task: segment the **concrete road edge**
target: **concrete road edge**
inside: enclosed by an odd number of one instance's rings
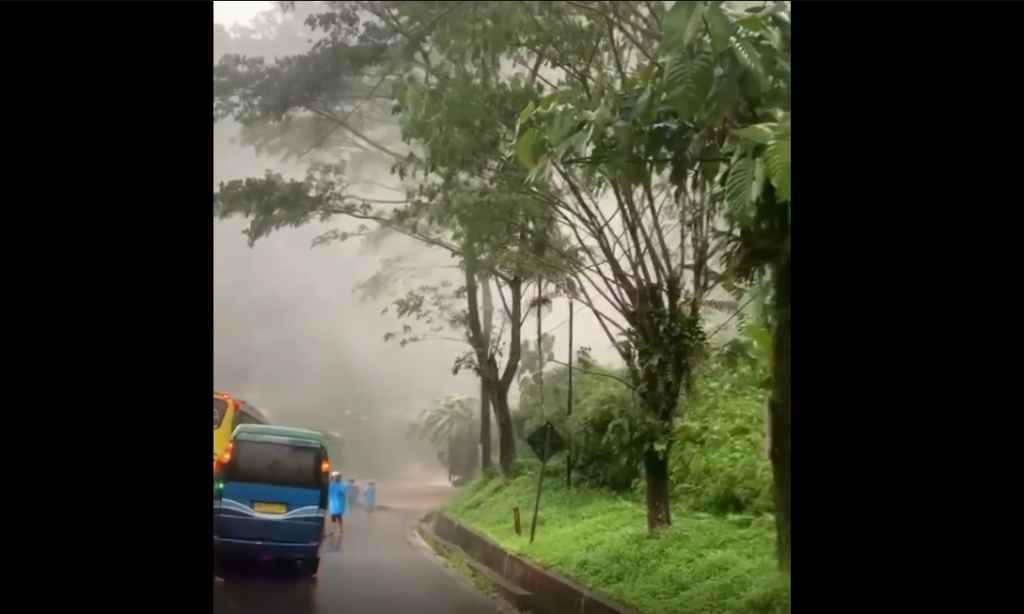
[[[410,545],[443,571],[463,589],[482,596],[493,602],[500,614],[522,614],[508,602],[498,597],[482,592],[473,584],[472,580],[447,564],[443,558],[420,535],[418,530],[421,526],[429,530],[421,521],[430,514],[410,522],[406,530],[406,539]]]

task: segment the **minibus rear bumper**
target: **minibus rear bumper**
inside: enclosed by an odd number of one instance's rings
[[[214,536],[214,551],[222,556],[243,558],[285,560],[301,560],[312,559],[318,557],[320,542],[302,543],[290,543],[242,540],[225,538]]]

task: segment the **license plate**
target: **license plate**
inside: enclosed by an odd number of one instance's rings
[[[256,502],[254,504],[254,511],[258,513],[277,514],[285,514],[287,511],[287,506],[280,503]]]

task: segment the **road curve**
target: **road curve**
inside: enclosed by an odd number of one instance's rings
[[[378,512],[370,514],[355,509],[347,518],[345,536],[325,543],[318,582],[301,582],[263,578],[232,578],[214,582],[214,614],[400,614],[414,612],[418,614],[496,614],[505,610],[494,600],[467,588],[435,562],[409,544],[406,535],[410,521],[415,517],[413,512]]]

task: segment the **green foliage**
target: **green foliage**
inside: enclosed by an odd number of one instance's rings
[[[754,370],[725,368],[714,365],[702,377],[693,396],[686,417],[679,422],[675,431],[676,443],[671,452],[671,467],[673,479],[673,499],[696,510],[718,515],[737,514],[762,515],[773,511],[771,495],[772,478],[770,465],[763,455],[764,427],[762,411],[765,396]]]
[[[731,339],[724,343],[719,352],[718,358],[718,364],[727,369],[740,370],[751,373],[762,389],[770,390],[772,383],[772,333],[764,326],[748,320],[741,322],[740,330],[741,335]]]
[[[549,369],[545,374],[545,411],[541,411],[535,383],[522,382],[520,404],[514,415],[519,436],[523,437],[550,420],[562,434],[571,440],[576,478],[578,482],[619,492],[629,491],[640,476],[640,463],[647,436],[643,414],[638,410],[631,390],[623,382],[623,370],[607,369],[594,365],[584,372],[574,374],[574,405],[572,418],[566,416],[568,393],[568,370],[564,367]]]
[[[321,38],[309,52],[273,61],[234,56],[223,58],[214,71],[214,119],[231,117],[249,131],[263,129],[264,141],[249,140],[259,147],[296,156],[317,149],[302,180],[270,175],[223,183],[214,194],[214,215],[248,217],[251,242],[283,228],[350,217],[367,223],[357,229],[338,228],[318,237],[316,244],[385,232],[401,234],[453,255],[465,275],[465,287],[451,289],[422,286],[393,302],[394,311],[407,322],[398,336],[403,344],[434,337],[452,327],[463,334],[469,350],[456,360],[454,369],[469,368],[479,375],[493,399],[499,430],[507,429],[508,393],[518,364],[524,293],[530,283],[558,277],[551,259],[538,259],[538,236],[553,241],[557,235],[537,216],[538,203],[519,190],[525,173],[504,159],[502,148],[515,122],[516,109],[537,93],[532,79],[501,79],[497,56],[487,50],[488,37],[461,17],[477,17],[474,11],[455,12],[445,3],[401,2],[327,2],[305,21]],[[396,201],[376,201],[361,196],[353,166],[368,153],[384,158],[405,197]],[[379,136],[386,118],[372,113],[389,106],[407,149],[393,149]],[[286,135],[305,130],[322,133],[302,152],[298,143],[281,147]],[[507,437],[501,440],[502,467],[509,467],[514,452]],[[501,292],[500,313],[495,312],[490,291]],[[507,340],[500,335],[501,323],[508,326]]]
[[[690,397],[687,414],[674,423],[670,463],[674,502],[710,514],[763,514],[772,511],[770,466],[763,456],[763,366],[749,354],[737,357],[738,348],[752,346],[753,340],[733,342],[711,355]],[[545,375],[546,407],[542,414],[533,380],[521,380],[521,402],[514,415],[518,434],[522,437],[549,420],[572,441],[577,483],[622,494],[640,486],[641,463],[646,437],[645,417],[629,387],[621,380],[627,373],[590,364],[574,377],[574,406],[572,418],[566,417],[567,370],[564,366],[548,370]]]
[[[617,215],[645,258],[631,263],[631,274],[610,264],[615,287],[628,289],[629,304],[617,306],[630,326],[619,346],[640,405],[661,424],[651,430],[655,451],[670,449],[677,407],[689,408],[691,398],[677,403],[678,390],[692,391],[703,342],[699,314],[712,278],[709,254],[728,244],[728,285],[749,284],[770,269],[786,288],[776,288],[773,318],[782,329],[774,354],[786,357],[784,377],[774,376],[773,415],[784,410],[785,442],[789,441],[789,281],[791,209],[791,23],[789,2],[767,3],[740,11],[723,2],[674,2],[662,16],[656,8],[641,9],[638,3],[607,3],[608,9],[592,8],[610,24],[607,56],[615,61],[604,69],[612,82],[568,77],[559,89],[531,101],[520,114],[512,149],[533,183],[553,192],[559,184],[582,185],[597,193],[612,193],[618,204]],[[684,227],[683,260],[687,260],[687,242],[694,246],[692,273],[694,288],[686,298],[665,245],[662,217],[644,218],[644,211],[657,212],[656,187],[670,186]],[[601,230],[579,218],[609,262],[616,259],[610,242],[601,243]],[[634,36],[621,14],[626,11],[656,31]],[[645,457],[649,483],[655,463]],[[578,212],[586,206],[571,201],[566,208]],[[651,526],[659,522],[652,497]],[[717,228],[724,219],[731,228]],[[610,5],[631,7],[621,12]]]
[[[478,417],[474,400],[462,395],[454,395],[439,399],[430,407],[423,410],[410,428],[410,435],[428,442],[438,448],[445,448],[460,435],[467,432],[473,433],[478,427]]]
[[[409,436],[427,442],[436,449],[438,458],[454,476],[471,476],[476,468],[477,460],[477,445],[479,429],[479,414],[476,401],[463,395],[454,395],[439,399],[430,407],[423,410],[415,421],[410,425]]]
[[[676,2],[663,18],[660,46],[643,55],[648,59],[623,81],[623,87],[604,99],[582,99],[572,90],[563,90],[530,103],[520,115],[517,148],[531,152],[523,160],[534,178],[550,177],[551,164],[583,164],[609,177],[620,173],[643,181],[667,171],[678,194],[706,182],[721,184],[730,219],[750,226],[766,186],[770,186],[788,215],[791,187],[791,26],[789,2],[775,2],[738,12],[722,2]]]
[[[535,476],[524,476],[511,483],[480,478],[450,500],[444,511],[514,552],[648,614],[788,614],[791,610],[791,590],[789,578],[776,574],[773,563],[774,537],[770,520],[743,518],[719,518],[694,513],[679,504],[674,512],[673,527],[652,535],[643,530],[644,506],[637,501],[587,489],[567,490],[555,484],[545,489],[541,503],[535,543],[529,544],[527,535],[515,536],[510,509],[518,506],[523,512],[524,523],[528,523],[536,485]]]

